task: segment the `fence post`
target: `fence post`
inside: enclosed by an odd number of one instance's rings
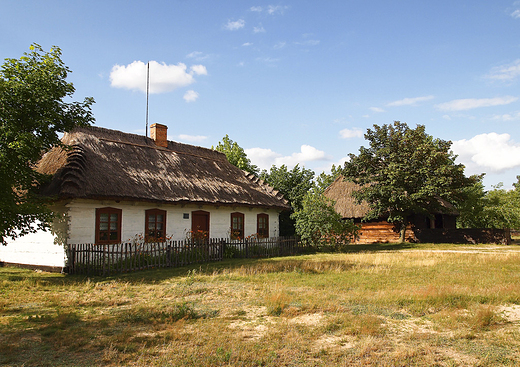
[[[75,260],[76,252],[75,247],[73,247],[69,245],[69,257],[68,255],[69,261],[69,274],[74,274],[75,270]]]
[[[105,258],[106,254],[105,247],[107,245],[102,245],[103,256],[102,257],[102,273],[104,277],[106,275],[105,270],[106,272],[105,267]]]
[[[170,243],[167,247],[166,252],[166,265],[167,267],[171,267],[171,246]]]

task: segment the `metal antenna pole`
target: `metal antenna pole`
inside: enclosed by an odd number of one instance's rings
[[[149,61],[147,64],[147,79],[146,98],[146,121],[145,136],[148,137],[148,124],[149,106]]]

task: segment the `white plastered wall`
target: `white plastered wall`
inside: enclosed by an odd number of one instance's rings
[[[185,239],[187,234],[191,229],[191,216],[193,211],[203,210],[210,213],[210,238],[228,238],[230,233],[231,213],[239,212],[244,214],[245,222],[244,236],[248,236],[257,232],[257,215],[262,213],[269,214],[269,237],[275,237],[279,235],[279,214],[278,210],[257,208],[204,205],[175,205],[169,204],[159,205],[151,203],[80,200],[74,200],[59,209],[68,216],[68,228],[66,220],[55,226],[61,227],[57,234],[41,231],[18,238],[9,242],[7,246],[0,246],[0,261],[11,263],[64,267],[66,259],[63,244],[55,244],[55,242],[79,243],[95,243],[95,219],[96,208],[110,207],[122,209],[122,226],[121,240],[130,241],[138,235],[144,235],[145,225],[145,210],[156,208],[167,211],[167,218],[166,231],[168,236],[175,240]],[[188,218],[184,219],[184,214],[188,214]]]
[[[271,209],[206,205],[177,205],[167,204],[159,205],[151,203],[133,202],[127,203],[111,201],[98,202],[83,200],[77,200],[69,204],[70,229],[68,243],[95,243],[95,214],[96,208],[110,207],[121,209],[122,213],[121,239],[126,242],[140,235],[144,235],[145,227],[145,211],[149,209],[158,209],[165,210],[167,219],[166,228],[167,236],[174,240],[184,240],[191,229],[191,220],[192,212],[202,210],[210,213],[210,238],[225,238],[229,237],[231,221],[231,213],[236,212],[243,213],[245,218],[245,236],[257,233],[257,215],[262,213],[269,214],[269,237],[276,237],[279,233],[278,211]],[[189,218],[184,218],[186,213]]]

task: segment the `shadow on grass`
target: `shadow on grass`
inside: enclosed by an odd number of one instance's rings
[[[18,281],[34,281],[41,285],[65,285],[70,286],[82,284],[86,282],[101,283],[113,281],[121,281],[133,284],[142,283],[147,283],[151,284],[174,278],[192,276],[197,274],[204,275],[209,275],[220,272],[225,269],[234,269],[242,267],[253,266],[261,262],[272,261],[272,259],[266,258],[260,259],[256,258],[254,259],[226,259],[222,261],[200,264],[196,264],[175,268],[163,268],[151,269],[129,273],[119,273],[108,276],[96,276],[70,275],[54,273],[41,272],[13,267],[0,267],[0,281],[5,280],[13,282]],[[344,247],[342,251],[337,253],[358,253],[392,251],[419,248],[420,245],[413,243],[377,243],[373,244],[351,244]],[[314,252],[304,255],[289,257],[294,258],[327,252]]]
[[[351,244],[345,247],[342,252],[346,253],[367,252],[393,251],[408,249],[418,248],[420,245],[413,243],[405,242],[403,243],[385,243],[363,244]]]

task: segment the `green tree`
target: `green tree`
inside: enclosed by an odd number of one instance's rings
[[[46,227],[52,216],[47,200],[38,195],[38,186],[47,179],[33,169],[42,155],[53,147],[62,145],[59,139],[58,133],[69,131],[77,126],[86,126],[94,121],[90,108],[95,101],[91,98],[87,98],[82,102],[66,102],[65,98],[71,98],[75,90],[72,83],[65,82],[70,69],[62,62],[60,48],[53,46],[49,52],[44,52],[40,45],[34,44],[30,47],[30,52],[26,53],[19,59],[6,59],[0,72],[0,216],[3,220],[0,226],[0,243],[5,244],[8,237],[14,238]]]
[[[469,192],[466,199],[457,206],[460,214],[458,218],[458,226],[465,228],[494,228],[501,229],[505,228],[520,229],[520,176],[518,176],[519,182],[514,185],[514,190],[504,190],[502,182],[492,188],[492,190],[486,192],[480,179],[474,186],[469,188]]]
[[[462,190],[464,191],[463,200],[453,203],[456,207],[459,213],[457,220],[457,228],[486,228],[487,226],[484,219],[484,209],[486,192],[482,180],[484,175],[479,176],[474,184],[466,187]]]
[[[353,240],[357,234],[358,227],[351,221],[346,221],[342,219],[341,215],[336,212],[334,208],[334,202],[326,197],[318,190],[314,191],[309,191],[305,196],[302,203],[302,208],[296,211],[291,215],[295,222],[296,233],[300,236],[303,241],[323,249],[324,248],[339,250],[342,246],[347,244]]]
[[[290,236],[295,234],[295,222],[291,215],[294,211],[303,209],[303,201],[305,194],[313,188],[314,171],[308,169],[302,168],[301,169],[298,164],[290,171],[285,164],[280,167],[272,166],[269,172],[263,170],[259,177],[272,187],[281,192],[291,205],[293,210],[280,213],[280,236]]]
[[[392,125],[374,126],[373,130],[368,128],[365,138],[369,143],[369,148],[361,147],[358,155],[349,154],[350,161],[345,164],[344,173],[347,179],[359,184],[362,188],[354,194],[358,201],[365,200],[371,207],[364,219],[371,219],[388,216],[388,222],[395,222],[400,230],[400,240],[404,241],[408,217],[414,213],[427,215],[443,210],[439,198],[452,202],[462,201],[464,188],[475,184],[475,177],[467,178],[464,174],[464,165],[455,163],[456,157],[450,149],[452,142],[434,138],[426,133],[424,125],[419,125],[414,129],[409,128],[407,124],[396,121]]]
[[[255,175],[259,175],[259,168],[255,165],[253,165],[242,147],[240,147],[237,143],[230,139],[227,133],[223,139],[218,144],[214,149],[220,152],[225,154],[229,162],[239,168]]]

